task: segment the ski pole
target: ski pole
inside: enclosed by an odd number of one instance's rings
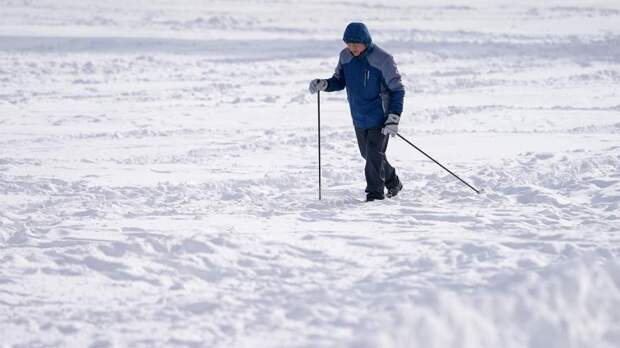
[[[318,195],[320,201],[321,199],[321,135],[320,130],[321,126],[320,115],[320,91],[317,91],[317,103],[318,125],[318,184],[319,190]]]
[[[408,140],[398,133],[397,134],[398,136],[406,142],[424,155],[428,158],[430,159],[442,168],[458,179],[478,194],[480,194],[482,190],[478,190],[468,183],[455,174],[451,171],[422,150]]]

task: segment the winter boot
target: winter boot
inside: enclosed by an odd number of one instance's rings
[[[366,202],[371,202],[377,200],[382,200],[385,198],[382,196],[372,194],[368,194],[366,198]]]
[[[389,188],[386,196],[389,198],[391,198],[395,196],[402,190],[403,186],[401,182],[399,180],[399,182],[395,187],[391,188]]]

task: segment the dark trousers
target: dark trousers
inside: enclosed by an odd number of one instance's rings
[[[365,192],[370,196],[377,198],[384,198],[384,187],[391,188],[396,187],[399,183],[399,179],[393,167],[388,162],[385,155],[389,137],[381,133],[381,128],[365,129],[355,128],[358,145],[361,155],[366,160],[365,169],[365,176],[367,184]]]

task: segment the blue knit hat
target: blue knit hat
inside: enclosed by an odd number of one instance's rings
[[[365,24],[358,22],[351,22],[346,28],[343,37],[343,41],[346,43],[363,43],[368,46],[372,43],[372,39],[370,34]]]

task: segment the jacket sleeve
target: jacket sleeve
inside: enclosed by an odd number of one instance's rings
[[[346,84],[344,76],[344,71],[341,64],[340,59],[336,68],[335,72],[331,78],[327,79],[328,85],[325,91],[327,92],[338,91],[342,90],[345,88]]]
[[[402,81],[395,62],[392,56],[388,56],[381,65],[381,69],[386,87],[389,94],[389,99],[388,114],[391,113],[401,115],[403,110],[403,106],[405,91]]]

